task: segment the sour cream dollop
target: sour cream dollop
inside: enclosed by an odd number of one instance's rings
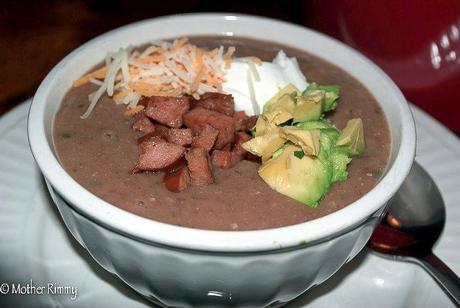
[[[231,68],[227,70],[225,75],[226,81],[223,85],[223,89],[224,93],[232,94],[234,98],[236,110],[243,110],[248,114],[254,114],[255,109],[260,112],[264,104],[280,90],[290,83],[296,86],[299,90],[303,91],[308,85],[307,80],[299,68],[296,57],[287,57],[284,51],[280,50],[273,60],[270,62],[263,61],[261,65],[255,65],[245,58],[235,58],[232,63]],[[253,107],[255,102],[256,108]]]

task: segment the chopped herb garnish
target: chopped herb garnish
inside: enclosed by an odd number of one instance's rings
[[[72,134],[68,132],[64,132],[60,134],[61,137],[67,139],[71,138],[72,136]]]
[[[294,151],[294,156],[300,159],[302,159],[305,155],[306,154],[302,151]]]

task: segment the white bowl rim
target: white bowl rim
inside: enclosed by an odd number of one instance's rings
[[[342,232],[358,224],[377,211],[387,202],[400,186],[410,170],[415,154],[415,126],[410,109],[402,93],[386,74],[369,60],[352,49],[337,41],[313,30],[279,20],[248,15],[228,13],[192,13],[159,17],[123,26],[95,38],[81,46],[68,55],[50,71],[37,90],[30,108],[28,120],[28,136],[33,155],[42,173],[58,193],[62,196],[79,212],[93,220],[116,231],[147,242],[151,242],[181,248],[208,251],[233,252],[250,252],[279,249],[317,241]],[[52,146],[47,141],[44,119],[47,96],[68,62],[83,50],[122,31],[129,31],[145,24],[180,21],[193,23],[205,19],[209,21],[220,22],[224,20],[264,23],[271,27],[275,26],[300,30],[319,39],[332,42],[340,49],[347,52],[367,65],[386,81],[388,87],[393,91],[399,102],[398,106],[401,117],[401,144],[393,164],[375,187],[361,198],[340,210],[314,220],[284,227],[250,231],[220,231],[196,229],[172,225],[141,217],[121,209],[90,193],[79,184],[63,169],[53,153]]]

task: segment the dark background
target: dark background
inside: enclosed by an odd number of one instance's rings
[[[136,21],[157,16],[182,13],[215,11],[224,12],[242,12],[250,14],[263,15],[298,23],[303,23],[305,19],[303,7],[307,5],[305,1],[242,1],[238,0],[228,1],[191,0],[183,1],[101,0],[78,0],[64,1],[60,0],[36,1],[13,1],[7,0],[0,3],[0,65],[2,73],[0,77],[0,115],[17,104],[32,96],[41,81],[52,67],[56,64],[67,54],[78,46],[96,36],[114,28]]]
[[[288,21],[310,27],[337,37],[370,57],[380,65],[396,80],[399,76],[395,75],[384,65],[405,61],[409,68],[419,60],[416,56],[423,55],[426,65],[422,69],[431,69],[429,46],[445,33],[453,26],[460,28],[460,0],[404,0],[375,0],[369,2],[358,0],[290,0],[286,1],[198,0],[179,1],[129,0],[50,0],[22,1],[0,0],[0,109],[0,115],[33,95],[40,82],[51,68],[73,49],[101,33],[132,22],[163,15],[197,12],[230,12],[260,15]],[[447,51],[459,52],[458,62],[444,62],[443,70],[433,70],[433,74],[422,74],[431,78],[432,85],[424,89],[406,89],[399,83],[408,100],[421,107],[458,134],[460,129],[460,40],[452,41]],[[414,54],[413,59],[405,58],[406,54]],[[414,69],[413,76],[423,76]],[[419,49],[414,48],[413,41],[419,44]],[[446,72],[451,75],[447,77],[438,72]]]

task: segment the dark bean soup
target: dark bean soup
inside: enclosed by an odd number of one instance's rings
[[[390,133],[384,114],[375,99],[363,85],[341,69],[305,52],[269,42],[230,37],[195,37],[191,41],[199,46],[212,48],[220,45],[236,47],[236,56],[256,56],[269,62],[281,48],[290,56],[295,56],[308,81],[323,84],[337,84],[341,86],[341,95],[337,109],[329,117],[337,127],[342,129],[350,118],[359,117],[363,120],[366,145],[364,156],[353,160],[348,167],[349,177],[347,181],[334,183],[329,193],[317,208],[312,208],[287,197],[271,189],[258,175],[259,164],[245,160],[228,170],[214,170],[215,183],[207,186],[193,186],[179,193],[169,192],[162,183],[163,174],[151,173],[132,174],[139,152],[131,121],[125,114],[125,106],[116,105],[107,95],[102,98],[88,119],[82,120],[80,116],[88,106],[88,94],[95,90],[96,86],[89,84],[70,90],[64,98],[54,121],[54,144],[58,158],[67,172],[86,189],[115,206],[141,216],[167,223],[195,228],[221,230],[248,230],[278,227],[300,223],[323,216],[340,209],[361,197],[375,185],[384,171],[388,160],[390,147]]]

